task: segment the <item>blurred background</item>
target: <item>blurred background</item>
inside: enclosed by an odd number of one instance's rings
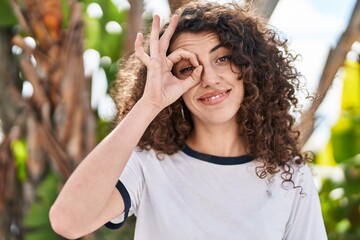
[[[132,48],[136,32],[146,32],[154,14],[159,14],[165,23],[172,11],[186,1],[176,0],[29,0],[0,0],[0,240],[34,240],[63,239],[51,230],[47,213],[62,186],[73,170],[92,148],[112,129],[115,112],[114,104],[109,94],[117,70],[119,58],[126,59]],[[302,56],[296,63],[303,75],[308,91],[315,97],[300,99],[303,106],[302,114],[295,114],[297,125],[302,134],[301,145],[304,151],[313,151],[315,158],[311,166],[319,193],[329,239],[360,240],[360,67],[359,63],[360,45],[360,6],[357,0],[253,0],[254,9],[260,14],[289,41],[291,51]],[[121,230],[111,231],[104,228],[81,239],[133,239],[134,217]]]

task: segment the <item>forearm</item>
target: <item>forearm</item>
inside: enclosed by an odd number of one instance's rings
[[[131,154],[147,127],[160,110],[151,107],[145,102],[140,100],[118,126],[86,157],[70,177],[53,206],[50,215],[51,220],[55,222],[68,223],[71,228],[77,229],[88,226],[89,229],[84,229],[85,232],[95,230],[91,228],[99,227],[102,223],[97,221],[107,216],[102,216],[103,213],[108,211],[103,211],[107,203],[113,195],[114,187],[117,180],[124,168]],[[119,207],[113,211],[121,214],[123,207],[121,208],[122,201],[119,201]]]

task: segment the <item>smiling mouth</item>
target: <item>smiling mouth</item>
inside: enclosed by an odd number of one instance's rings
[[[211,103],[211,102],[215,103],[220,102],[224,99],[225,99],[228,94],[229,94],[230,90],[228,90],[223,92],[222,92],[215,95],[209,96],[207,96],[199,98],[199,100],[205,103]]]
[[[213,97],[203,99],[203,101],[210,101],[220,98],[220,97],[225,95],[227,93],[225,92],[220,94],[219,94],[215,96],[211,96]]]

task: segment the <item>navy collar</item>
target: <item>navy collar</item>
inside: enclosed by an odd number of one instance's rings
[[[192,149],[187,145],[185,144],[182,149],[183,152],[191,157],[204,161],[216,164],[223,165],[235,165],[242,164],[250,162],[255,159],[254,158],[254,157],[250,155],[245,155],[234,157],[224,157],[216,156],[199,152],[196,151]]]

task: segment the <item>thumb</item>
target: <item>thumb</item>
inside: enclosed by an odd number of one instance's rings
[[[190,76],[182,81],[183,82],[184,90],[186,91],[190,89],[192,87],[200,83],[201,79],[201,74],[203,70],[203,66],[200,65],[195,68]]]

